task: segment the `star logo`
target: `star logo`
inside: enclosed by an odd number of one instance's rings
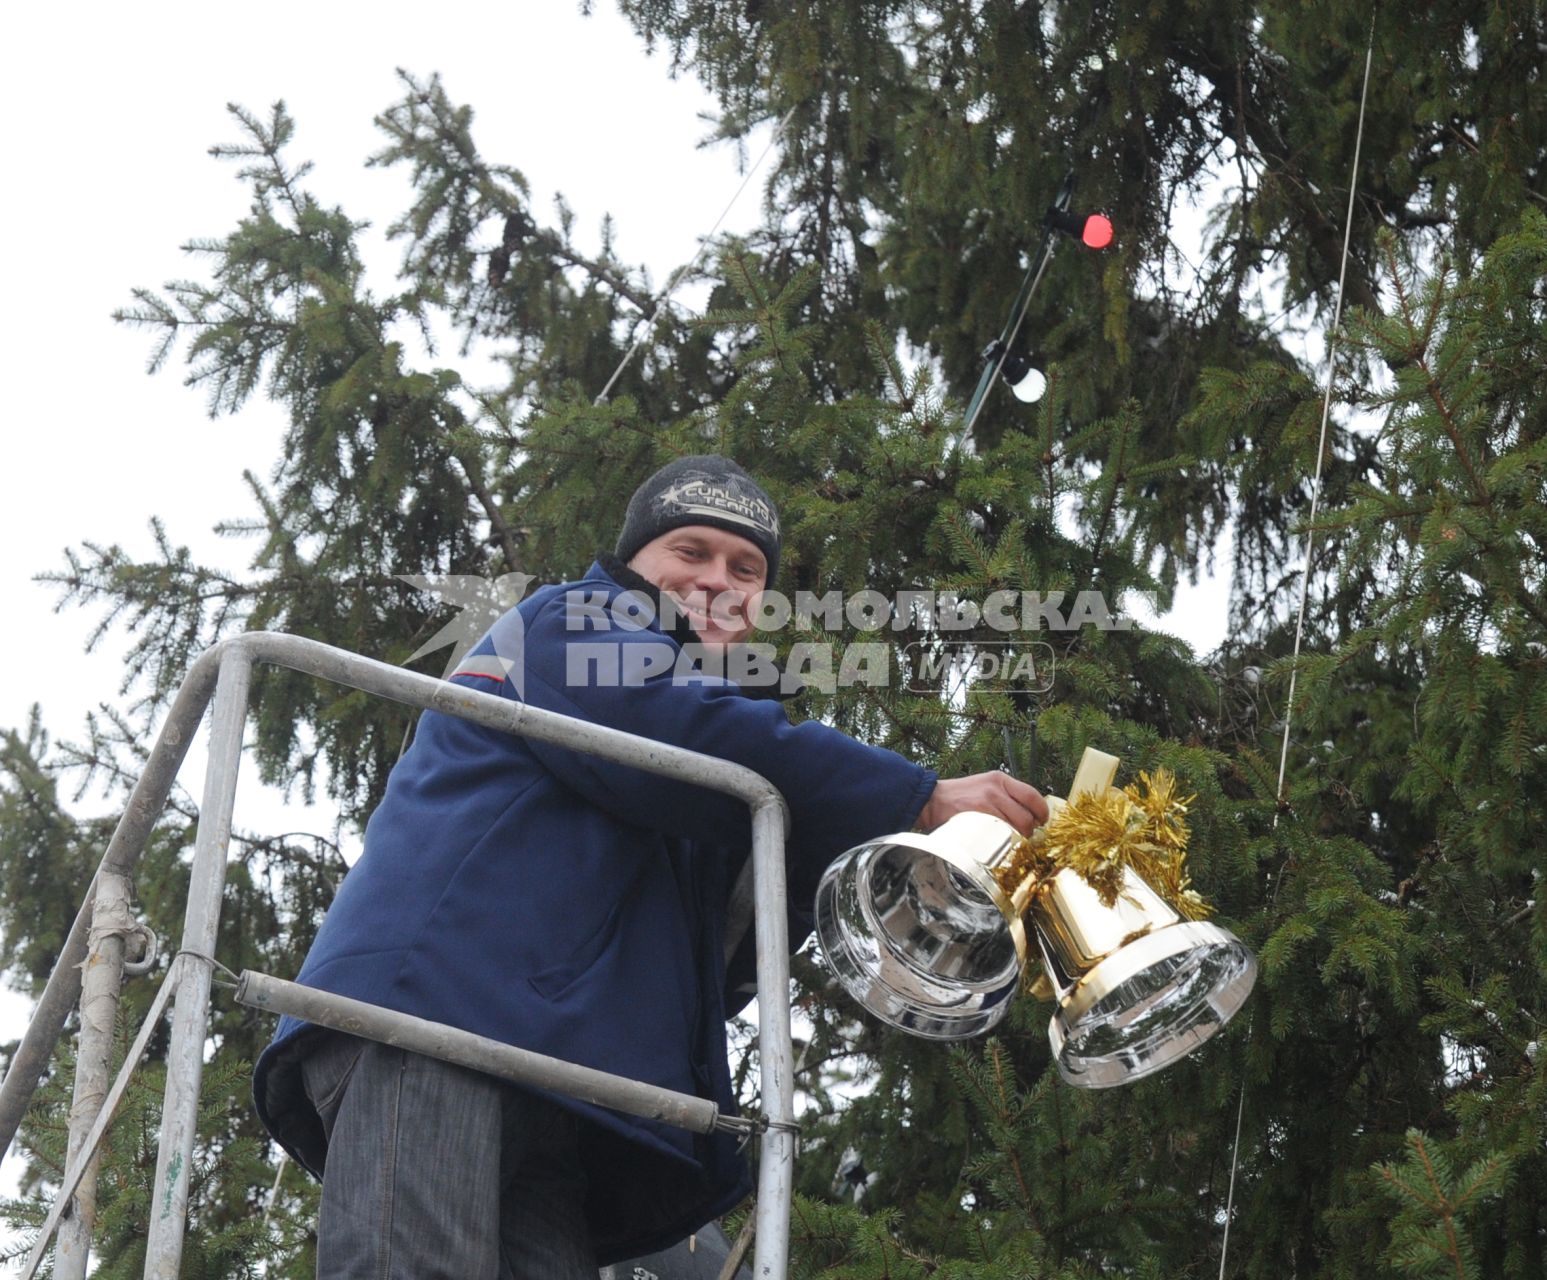
[[[656,509],[664,514],[714,517],[746,526],[776,539],[779,535],[779,523],[775,512],[769,503],[737,486],[727,485],[705,474],[690,473],[661,492],[655,500]]]
[[[470,650],[516,606],[536,579],[534,575],[512,572],[493,579],[472,575],[447,575],[435,577],[397,575],[399,580],[436,597],[438,602],[454,606],[459,612],[405,660],[410,662],[449,645],[452,650],[442,678],[449,678]],[[518,654],[507,655],[513,663]]]

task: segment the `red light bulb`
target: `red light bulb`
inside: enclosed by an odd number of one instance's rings
[[[1086,218],[1082,232],[1082,240],[1090,248],[1100,250],[1110,245],[1114,237],[1114,230],[1111,220],[1104,215],[1097,213],[1090,215]]]

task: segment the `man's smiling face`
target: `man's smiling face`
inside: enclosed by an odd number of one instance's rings
[[[628,566],[676,601],[704,645],[723,648],[744,641],[753,629],[751,620],[767,580],[767,561],[762,551],[750,540],[712,525],[688,525],[670,530],[642,546],[630,561]]]

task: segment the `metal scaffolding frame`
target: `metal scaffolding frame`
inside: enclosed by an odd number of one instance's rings
[[[718,1129],[761,1134],[755,1225],[755,1275],[764,1280],[785,1280],[795,1144],[784,845],[790,815],[782,796],[765,778],[742,766],[438,680],[301,637],[252,631],[217,644],[194,661],[175,697],[0,1089],[0,1160],[6,1154],[74,1005],[81,1006],[81,1028],[65,1177],[22,1276],[34,1276],[57,1226],[56,1280],[84,1278],[94,1214],[96,1152],[114,1111],[169,1001],[175,997],[145,1280],[175,1280],[179,1274],[220,911],[253,665],[266,662],[416,707],[460,717],[487,727],[559,745],[736,797],[749,805],[753,854],[730,904],[726,955],[755,923],[762,1113],[756,1118],[721,1115],[712,1102],[512,1047],[445,1026],[251,972],[240,974],[235,999],[253,1007],[296,1016],[494,1074],[702,1132]],[[134,869],[212,697],[209,759],[193,854],[183,939],[115,1082],[108,1088],[112,1032],[122,977],[149,969],[152,957],[126,962],[127,940],[142,932],[129,911]]]

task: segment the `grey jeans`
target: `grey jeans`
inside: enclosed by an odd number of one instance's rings
[[[303,1064],[303,1083],[328,1136],[317,1253],[320,1280],[596,1280],[598,1272],[583,1212],[585,1180],[578,1153],[577,1119],[570,1111],[499,1080],[413,1053],[329,1031],[319,1036]]]

